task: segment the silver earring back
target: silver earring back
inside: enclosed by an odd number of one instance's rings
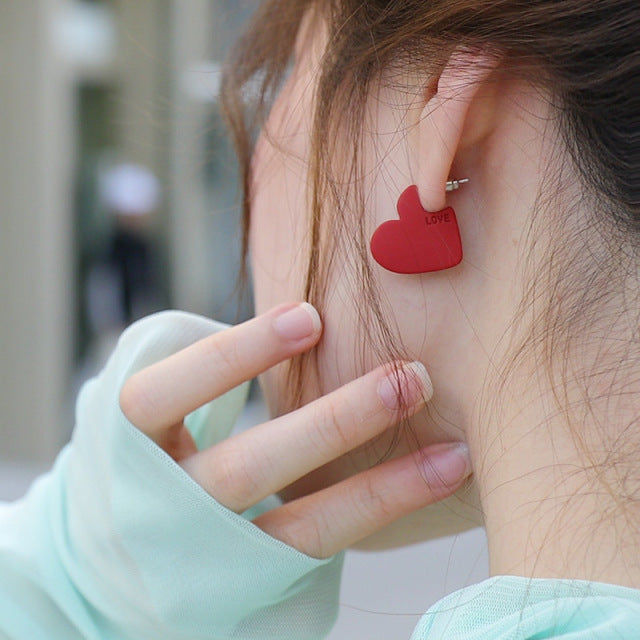
[[[448,181],[446,184],[446,189],[444,189],[448,192],[454,191],[458,189],[464,184],[469,182],[469,178],[465,178],[463,179]]]

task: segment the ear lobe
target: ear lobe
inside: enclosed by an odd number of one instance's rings
[[[461,49],[454,52],[436,83],[431,82],[425,91],[426,95],[432,95],[422,111],[418,125],[419,144],[417,159],[418,165],[414,173],[422,206],[429,211],[438,211],[446,207],[445,194],[445,184],[450,178],[450,170],[459,148],[471,106],[483,85],[498,63],[498,58],[483,52]]]

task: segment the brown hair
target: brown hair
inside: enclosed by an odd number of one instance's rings
[[[514,351],[522,354],[526,346],[539,346],[558,358],[557,341],[580,333],[614,285],[613,274],[632,276],[637,284],[640,225],[639,123],[640,105],[640,58],[638,52],[640,5],[634,0],[384,0],[269,0],[261,6],[229,58],[223,82],[223,105],[233,132],[241,166],[244,195],[244,229],[243,252],[246,257],[249,214],[250,158],[254,131],[261,126],[290,61],[291,51],[303,16],[310,7],[317,9],[328,27],[329,38],[317,87],[309,175],[311,205],[311,243],[304,297],[321,307],[333,253],[322,249],[329,240],[328,229],[339,239],[344,239],[348,221],[360,221],[364,203],[359,176],[359,154],[366,101],[371,87],[387,69],[397,65],[436,77],[456,46],[491,48],[501,54],[501,71],[514,74],[545,90],[557,113],[557,124],[573,169],[581,178],[579,200],[594,203],[591,227],[604,233],[609,251],[590,261],[576,248],[573,254],[555,252],[548,261],[548,272],[531,274],[537,284],[542,281],[558,294],[548,301],[527,341]],[[360,293],[368,303],[362,322],[382,359],[404,357],[402,345],[384,317],[366,256],[367,243],[362,224],[356,224],[355,247],[362,257],[359,278]],[[350,180],[338,180],[333,160],[337,148],[347,152]],[[293,387],[299,390],[303,380],[304,358],[291,368]],[[259,82],[260,90],[248,106],[246,88],[250,82]],[[574,247],[587,242],[577,230],[571,237]],[[522,299],[531,302],[537,294],[534,284]],[[349,189],[357,205],[349,212]]]

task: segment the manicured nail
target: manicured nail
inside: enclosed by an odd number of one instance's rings
[[[419,362],[413,362],[404,365],[401,369],[393,372],[381,380],[378,387],[378,393],[384,404],[389,410],[396,410],[402,407],[411,408],[426,403],[433,394],[433,387],[429,376],[423,364]]]
[[[293,308],[288,310],[281,315],[275,318],[273,325],[277,334],[288,340],[300,340],[304,338],[309,337],[320,331],[322,325],[318,312],[311,304],[304,302]]]
[[[438,450],[432,446],[426,453],[422,463],[425,479],[432,488],[441,487],[449,487],[457,484],[472,473],[472,467],[469,449],[464,442],[442,444]]]

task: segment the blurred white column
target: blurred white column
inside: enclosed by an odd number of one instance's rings
[[[172,288],[174,303],[178,308],[200,313],[209,313],[211,305],[211,251],[207,220],[211,214],[202,174],[204,158],[204,140],[210,107],[206,101],[195,99],[190,89],[198,78],[209,78],[214,71],[202,67],[201,62],[209,58],[213,29],[211,4],[209,0],[192,0],[188,3],[173,0],[171,18],[171,65],[174,75],[172,99],[170,205],[172,213],[170,224],[170,250],[172,266]]]
[[[56,46],[56,21],[68,5],[67,0],[31,0],[0,3],[0,422],[0,458],[46,463],[55,455],[70,427],[63,420],[70,362],[72,256],[71,237],[71,176],[73,141],[73,119],[72,84],[69,71]]]
[[[169,0],[140,1],[136,0],[112,0],[111,4],[118,31],[115,70],[118,94],[116,119],[110,125],[116,127],[120,153],[124,161],[140,164],[148,168],[157,176],[164,178],[166,174],[169,108],[168,101],[170,72],[168,67],[169,33]],[[186,9],[192,2],[182,2]]]

